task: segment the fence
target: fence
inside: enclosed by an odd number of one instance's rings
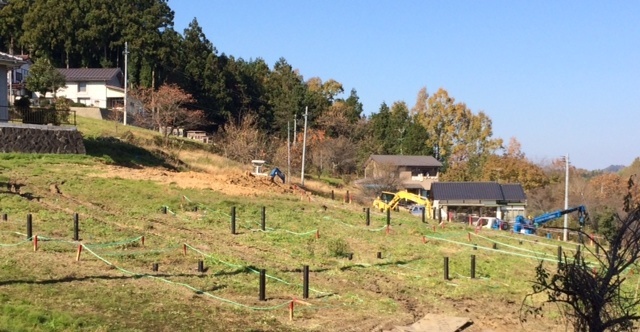
[[[42,124],[65,125],[76,126],[76,111],[60,111],[48,108],[37,108],[33,107],[27,108],[21,108],[9,107],[9,122],[20,122],[26,124]]]

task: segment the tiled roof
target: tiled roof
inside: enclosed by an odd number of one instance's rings
[[[488,200],[511,201],[521,201],[526,200],[526,196],[520,184],[500,184],[493,182],[434,182],[431,186],[434,200]]]
[[[397,166],[426,166],[441,167],[442,163],[440,162],[432,156],[421,156],[399,155],[371,155],[368,162],[374,161],[380,164],[387,164]]]
[[[119,68],[71,68],[67,69],[63,68],[57,70],[65,76],[67,82],[73,82],[108,81],[123,74]]]

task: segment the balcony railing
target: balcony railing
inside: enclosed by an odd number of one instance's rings
[[[421,175],[415,176],[411,176],[411,180],[414,181],[423,181],[427,180],[438,179],[438,175],[434,176],[419,174]]]
[[[31,107],[27,109],[23,109],[12,107],[9,110],[9,121],[27,124],[39,124],[46,125],[50,124],[60,126],[76,126],[76,111],[59,111],[54,109],[46,108]]]

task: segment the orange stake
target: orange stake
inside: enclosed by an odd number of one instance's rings
[[[76,259],[76,261],[79,261],[80,259],[80,255],[82,251],[82,246],[83,248],[82,244],[79,244],[78,247]]]
[[[422,238],[422,242],[425,243],[426,243],[426,236],[423,236]]]
[[[183,244],[183,255],[186,256],[187,250],[187,245],[185,244]]]
[[[319,230],[316,230],[316,237],[315,235],[316,239],[318,239],[320,238]]]
[[[38,247],[38,237],[36,234],[33,239],[34,251],[37,251]]]
[[[293,320],[293,316],[294,306],[295,299],[293,300],[289,303],[289,320],[291,321]]]

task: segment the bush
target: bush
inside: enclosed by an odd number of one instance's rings
[[[332,239],[327,242],[327,248],[328,252],[331,257],[347,257],[350,250],[350,248],[348,244],[345,240],[341,238],[336,238],[338,239]]]

